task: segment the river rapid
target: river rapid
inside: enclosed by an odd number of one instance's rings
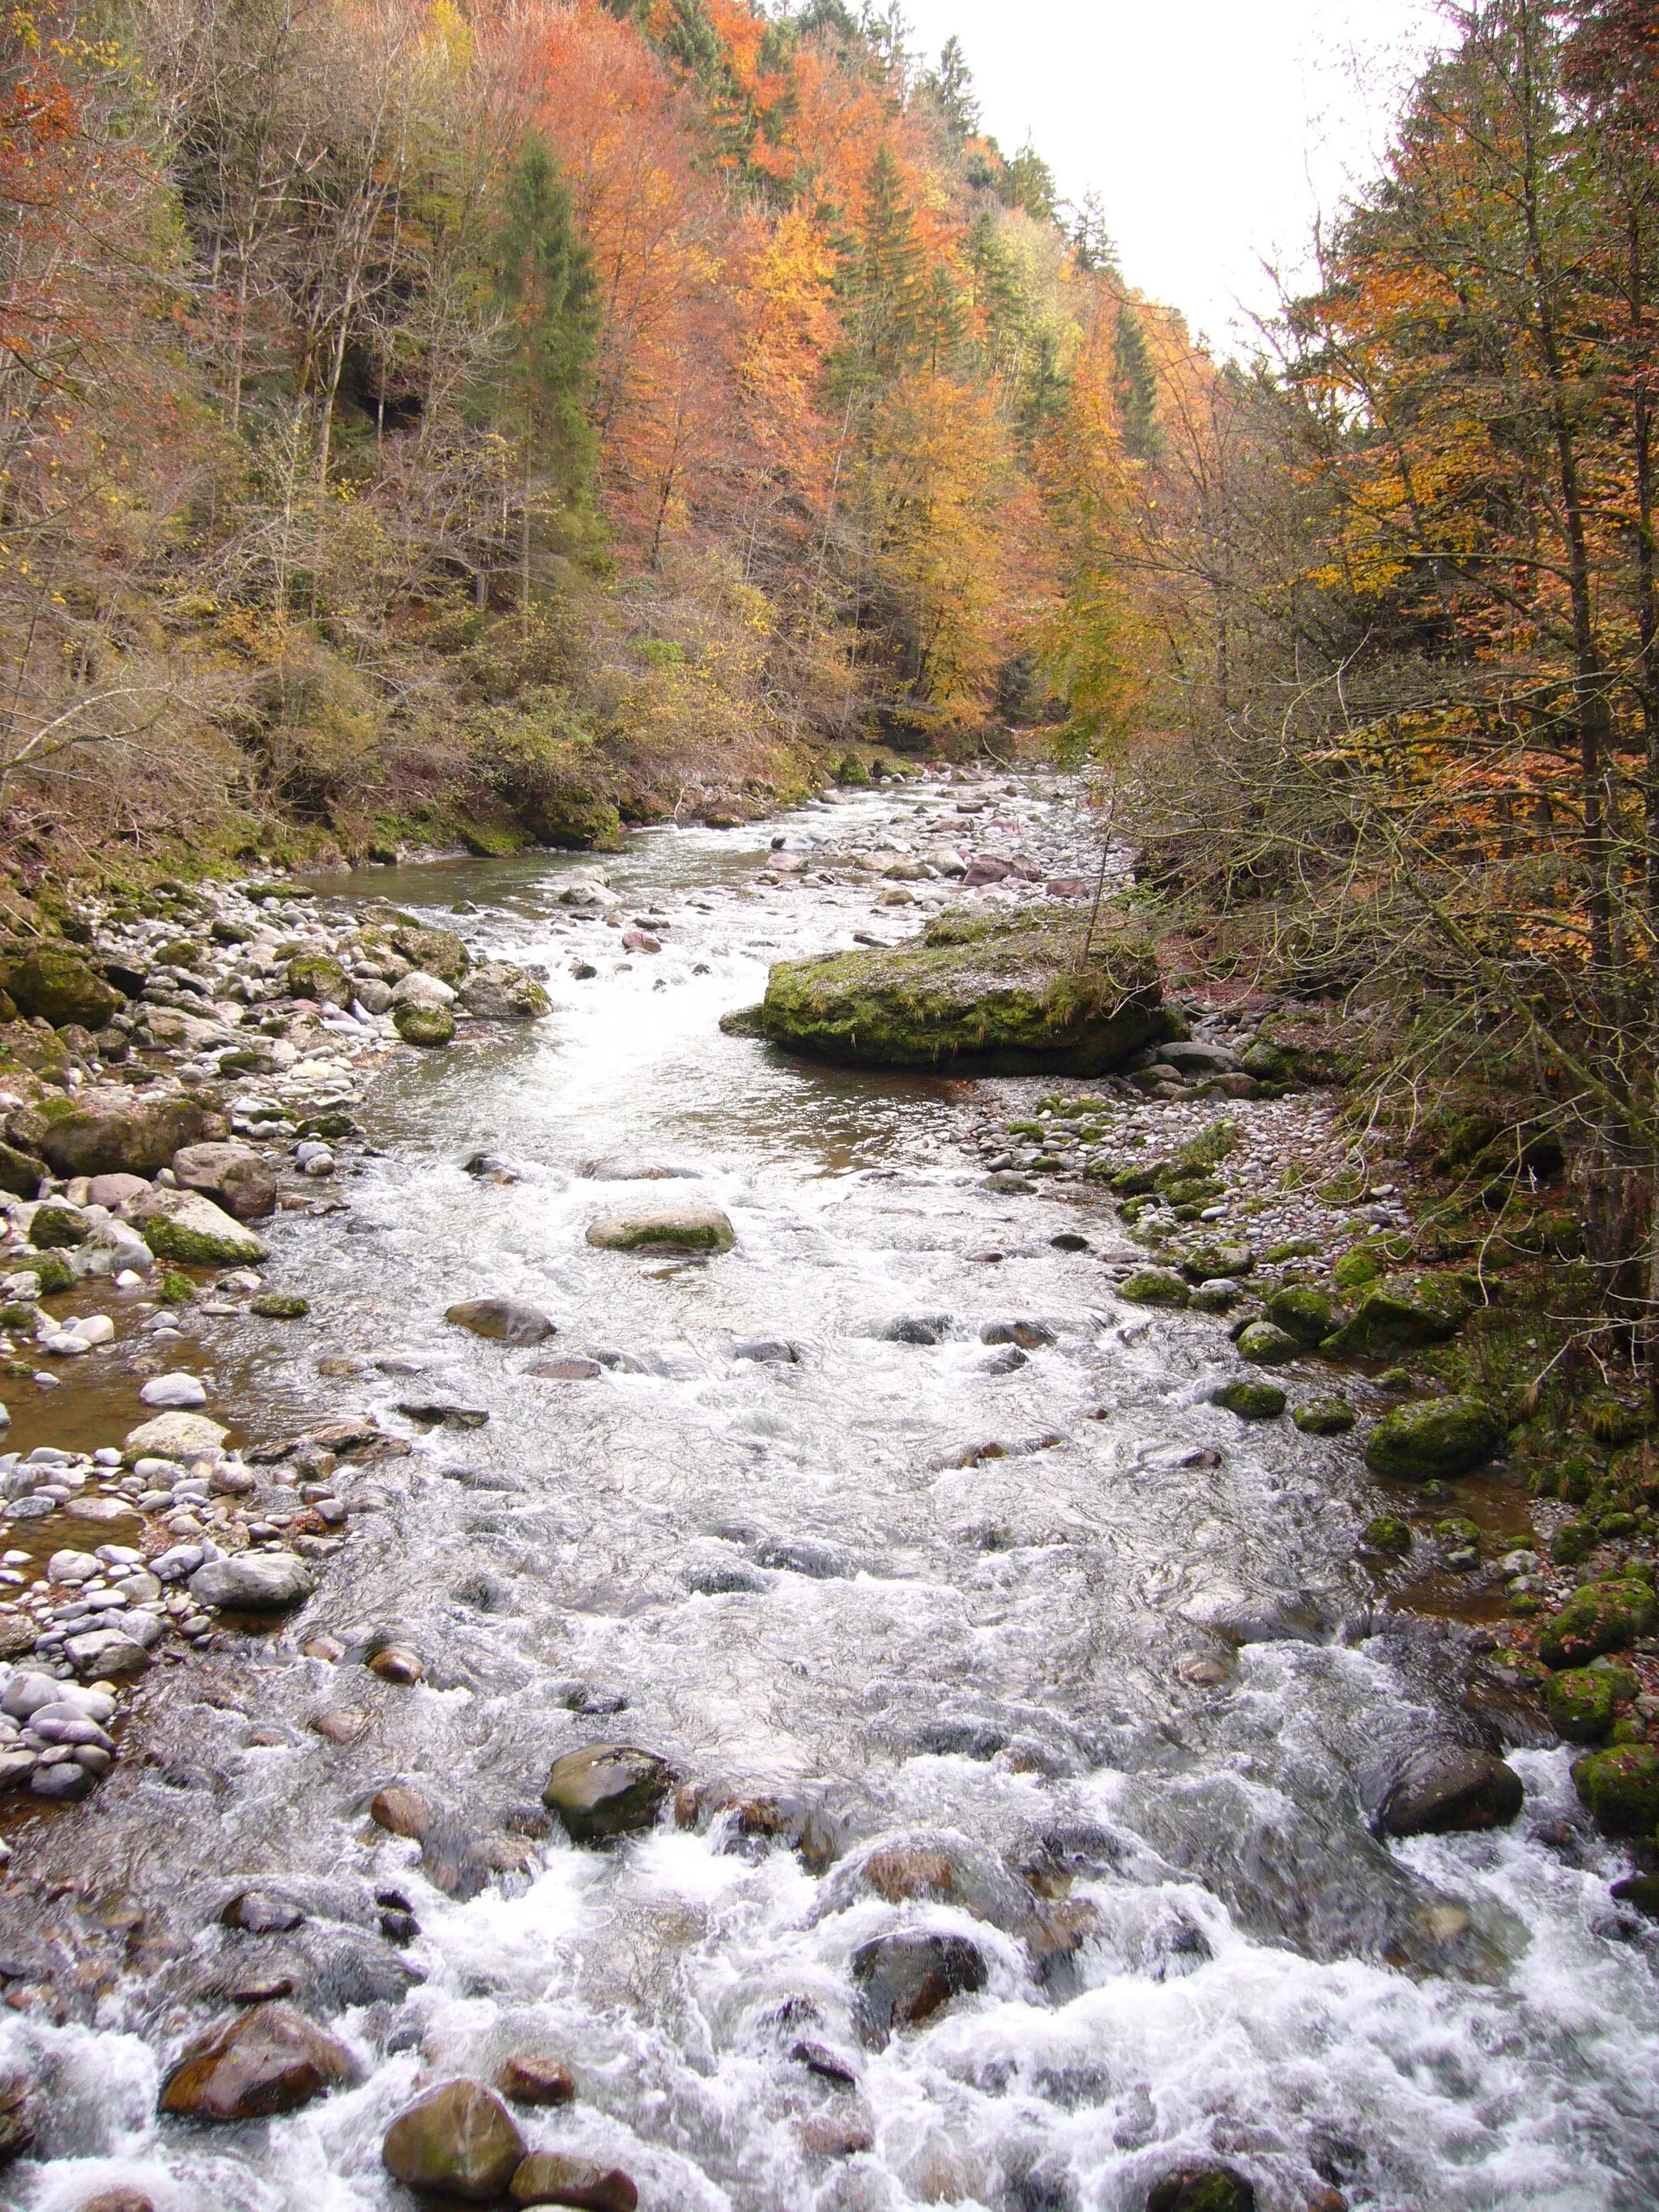
[[[647,2212],[873,2212],[943,2203],[1021,2212],[1134,2212],[1172,2166],[1218,2158],[1251,2177],[1265,2212],[1634,2212],[1659,2200],[1659,2000],[1655,1946],[1608,1905],[1620,1858],[1579,1825],[1565,1751],[1530,1735],[1461,1644],[1386,1607],[1353,1553],[1369,1487],[1352,1446],[1236,1420],[1204,1395],[1229,1350],[1219,1325],[1119,1304],[1102,1262],[1133,1250],[1103,1200],[990,1189],[967,1138],[975,1111],[1046,1090],[814,1070],[717,1026],[761,994],[769,962],[914,927],[875,879],[753,886],[770,840],[920,839],[954,798],[911,786],[737,832],[666,830],[636,836],[608,874],[663,949],[628,954],[602,918],[557,902],[575,860],[447,863],[324,884],[339,900],[387,896],[549,975],[556,1012],[518,1042],[398,1059],[377,1082],[348,1214],[278,1227],[281,1274],[311,1297],[313,1321],[266,1352],[223,1325],[224,1416],[258,1437],[291,1416],[375,1413],[412,1450],[340,1479],[356,1521],[301,1618],[155,1680],[134,1723],[149,1749],[30,1848],[67,1888],[36,1897],[32,1938],[103,1973],[82,2022],[0,2010],[0,2063],[42,2085],[45,2153],[0,2179],[0,2203],[60,2212],[125,2185],[166,2212],[363,2212],[410,2204],[380,2166],[384,2130],[420,2084],[546,2051],[574,2069],[575,2102],[520,2118],[528,2140],[627,2169]],[[166,2064],[227,2007],[214,1992],[285,1968],[360,2060],[360,2083],[286,2117],[214,2130],[155,2116]],[[1505,1731],[1528,1802],[1512,1829],[1382,1845],[1365,1826],[1378,1771],[1425,1736],[1489,1742]],[[550,1762],[580,1744],[614,1739],[663,1753],[702,1796],[612,1852],[575,1850],[535,1817]],[[855,2033],[852,1956],[904,1927],[963,1936],[984,1959],[986,1985],[876,2050]],[[392,1781],[414,1784],[507,1865],[471,1897],[447,1894],[365,1811]],[[729,1212],[736,1249],[696,1262],[588,1247],[591,1220],[693,1198]],[[493,1294],[540,1305],[560,1333],[533,1352],[479,1341],[444,1324],[450,1303]],[[251,1882],[295,1904],[298,1929],[259,1936],[222,1924],[222,1906]],[[386,1638],[422,1655],[419,1686],[383,1683],[362,1662]],[[395,1411],[412,1397],[487,1411],[483,1426],[425,1428]],[[721,1792],[778,1802],[783,1839],[747,1835]],[[419,1926],[404,1948],[380,1941],[377,1895],[398,1892]],[[1037,845],[1066,835],[1028,795],[995,803]],[[981,1331],[1012,1319],[1039,1323],[1018,1364]],[[312,1723],[331,1710],[369,1716],[355,1742],[330,1742]],[[599,1358],[597,1377],[548,1380],[529,1370],[555,1357]],[[344,1656],[301,1656],[325,1632]]]

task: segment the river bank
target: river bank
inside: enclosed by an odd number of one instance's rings
[[[1401,1197],[1337,1202],[1275,1185],[1329,1138],[1325,1098],[1115,1100],[1099,1142],[1020,1141],[1050,1086],[812,1071],[717,1030],[774,960],[875,934],[963,879],[930,869],[947,821],[1027,860],[1036,886],[1080,879],[1036,792],[866,795],[778,823],[783,859],[699,831],[637,845],[599,882],[580,861],[407,871],[374,884],[428,928],[455,907],[473,949],[546,971],[551,1014],[423,1050],[305,1020],[361,1069],[330,1104],[362,1138],[286,1133],[263,1289],[204,1282],[194,1364],[234,1443],[309,1444],[271,1459],[231,1451],[261,1486],[167,1503],[300,1558],[318,1584],[276,1632],[222,1615],[193,1656],[145,1671],[110,1775],[85,1806],[33,1821],[2,1891],[10,2041],[36,2140],[3,2187],[52,2212],[125,2188],[158,2207],[405,2204],[380,2165],[386,2130],[427,2087],[536,2057],[569,2070],[576,2097],[555,2110],[508,2097],[521,2146],[628,2176],[645,2204],[1140,2203],[1185,2167],[1226,2167],[1264,2203],[1621,2203],[1645,2184],[1638,2083],[1652,2027],[1640,1934],[1613,1932],[1607,1882],[1628,1865],[1577,1814],[1564,1753],[1473,1632],[1372,1612],[1389,1577],[1355,1554],[1368,1480],[1349,1443],[1230,1413],[1213,1392],[1237,1366],[1223,1319],[1139,1307],[1115,1293],[1147,1260],[1090,1158],[1182,1146],[1231,1115],[1242,1134],[1220,1164],[1262,1258],[1285,1243],[1401,1230]],[[214,2132],[155,2109],[179,2052],[264,2003],[299,2008],[339,2047],[337,2090]],[[1425,1740],[1480,1753],[1506,1729],[1528,1814],[1516,1827],[1388,1844],[1367,1824],[1379,1778]],[[550,1768],[617,1740],[663,1761],[663,1821],[611,1853],[571,1846]],[[726,1214],[734,1249],[708,1259],[605,1251],[586,1231],[686,1199]],[[444,1316],[480,1297],[535,1309],[554,1334],[534,1346],[476,1339]],[[1501,2020],[1514,2069],[1560,2103],[1494,2107],[1484,2048]],[[1397,2100],[1410,2051],[1439,2043],[1474,2073]],[[317,952],[357,931],[356,889],[316,908]],[[902,1977],[920,1966],[958,1992],[924,2027]],[[307,1297],[308,1316],[264,1322],[241,1304],[273,1289]],[[1603,2022],[1562,2075],[1556,2039],[1566,2017]],[[304,1519],[329,1498],[343,1509],[344,1547]],[[293,1147],[328,1142],[333,1172],[306,1176]],[[1460,2158],[1476,2099],[1484,2148]]]

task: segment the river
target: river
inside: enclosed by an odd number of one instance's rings
[[[414,1448],[351,1478],[355,1530],[299,1624],[173,1673],[141,1718],[150,1762],[129,1761],[41,1847],[72,1890],[39,1906],[38,1939],[106,1966],[87,2021],[0,2010],[0,2058],[43,2085],[47,2156],[10,2169],[0,2203],[63,2212],[124,2185],[167,2212],[357,2212],[410,2203],[380,2168],[381,2136],[419,2082],[548,2051],[574,2069],[576,2101],[523,2120],[529,2138],[631,2172],[647,2212],[874,2212],[941,2202],[1016,2212],[1138,2212],[1152,2182],[1184,2158],[1224,2158],[1275,2212],[1340,2203],[1385,2212],[1632,2212],[1659,2199],[1656,1948],[1608,1906],[1619,1857],[1577,1828],[1565,1750],[1518,1747],[1528,1808],[1510,1830],[1381,1844],[1361,1810],[1378,1759],[1426,1734],[1480,1731],[1429,1629],[1384,1613],[1354,1555],[1357,1455],[1278,1424],[1244,1426],[1204,1396],[1225,1340],[1215,1322],[1135,1313],[1114,1300],[1101,1261],[1132,1249],[1103,1202],[988,1189],[965,1124],[1006,1088],[813,1070],[717,1026],[761,993],[769,961],[914,926],[856,880],[753,889],[757,855],[775,838],[910,836],[942,794],[882,790],[744,831],[640,834],[608,872],[663,949],[624,955],[602,918],[558,903],[576,859],[447,863],[324,884],[331,898],[389,897],[549,974],[557,1012],[518,1043],[398,1059],[376,1085],[347,1215],[279,1228],[281,1272],[312,1297],[307,1333],[257,1352],[227,1321],[215,1355],[246,1433],[289,1414],[378,1413]],[[291,1957],[335,1998],[362,2082],[284,2118],[211,2130],[155,2117],[165,2063],[214,2016],[215,1981]],[[550,1761],[606,1739],[657,1751],[703,1791],[702,1815],[599,1853],[533,1832]],[[986,1985],[876,2050],[855,2034],[850,1960],[861,1944],[904,1926],[966,1936],[983,1958]],[[523,1860],[471,1897],[447,1896],[365,1808],[399,1779]],[[693,1197],[730,1212],[735,1249],[689,1262],[588,1247],[590,1220]],[[445,1326],[447,1305],[486,1294],[529,1299],[559,1327],[535,1352],[483,1343]],[[298,1929],[255,1936],[222,1925],[222,1907],[252,1881],[295,1901]],[[808,1830],[805,1854],[708,1811],[722,1784]],[[487,1411],[483,1426],[422,1431],[395,1413],[411,1393]],[[386,1637],[422,1655],[420,1686],[382,1683],[361,1662]],[[376,1892],[403,1896],[420,1932],[397,1952],[378,1941]],[[330,1743],[310,1723],[336,1708],[371,1717],[356,1742]],[[1269,1623],[1233,1655],[1206,1624],[1226,1613]],[[980,1332],[1011,1319],[1038,1323],[1018,1362]],[[1023,834],[1060,836],[1024,797],[1000,802]],[[537,1378],[549,1357],[600,1358],[597,1377]],[[807,2043],[844,2061],[848,2086],[794,2056]],[[336,1663],[297,1651],[323,1632],[346,1648]]]

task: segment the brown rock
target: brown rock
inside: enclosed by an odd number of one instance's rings
[[[538,2106],[559,2106],[573,2100],[576,2091],[574,2078],[568,2066],[544,2054],[520,2054],[507,2059],[498,2072],[495,2087],[512,2101]]]
[[[547,2205],[582,2208],[582,2212],[635,2212],[639,2195],[632,2179],[619,2168],[607,2168],[586,2159],[554,2153],[538,2153],[525,2158],[511,2179],[511,2201],[517,2206]]]
[[[862,2119],[825,2112],[809,2120],[803,2128],[801,2140],[805,2148],[817,2154],[832,2157],[850,2156],[872,2148],[874,2138],[871,2126]]]
[[[166,2079],[160,2104],[162,2112],[213,2121],[233,2121],[290,2112],[353,2079],[356,2069],[349,2053],[319,2025],[285,2003],[260,2005],[190,2045]]]
[[[13,1660],[32,1650],[37,1635],[40,1632],[38,1625],[27,1616],[9,1607],[0,1607],[0,1659]]]
[[[370,1716],[362,1709],[348,1708],[325,1712],[314,1717],[310,1724],[313,1729],[326,1741],[339,1746],[350,1745],[359,1741],[367,1731],[370,1723]]]
[[[85,2202],[80,2212],[156,2212],[153,2200],[143,2191],[135,2189],[116,2188],[99,2194]]]
[[[526,2158],[526,2146],[508,2112],[494,2092],[475,2081],[459,2078],[422,2094],[393,2121],[383,2141],[382,2160],[394,2178],[413,2189],[445,2195],[465,2203],[489,2203],[503,2196]]]
[[[174,1154],[170,1165],[179,1187],[208,1194],[239,1220],[262,1218],[276,1210],[276,1185],[275,1176],[256,1152],[244,1143],[196,1143],[184,1147]]]
[[[599,1742],[565,1755],[552,1765],[543,1795],[544,1804],[560,1819],[574,1843],[599,1844],[653,1824],[659,1807],[676,1780],[671,1767],[659,1757],[632,1746]]]
[[[604,1372],[601,1364],[592,1359],[577,1357],[534,1363],[526,1371],[535,1378],[566,1382],[598,1380]]]
[[[884,1900],[894,1905],[920,1897],[950,1898],[955,1892],[955,1871],[949,1857],[941,1852],[901,1849],[877,1852],[866,1863],[865,1874],[871,1885]]]
[[[368,1661],[369,1670],[384,1681],[403,1686],[412,1686],[423,1679],[426,1671],[424,1662],[418,1655],[405,1647],[389,1645]]]
[[[370,1817],[377,1826],[394,1835],[419,1841],[426,1836],[437,1816],[434,1808],[416,1790],[408,1784],[394,1784],[377,1793],[370,1805]]]

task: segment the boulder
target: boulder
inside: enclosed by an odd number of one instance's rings
[[[1356,1425],[1356,1417],[1352,1408],[1344,1400],[1335,1397],[1323,1397],[1300,1405],[1291,1413],[1294,1424],[1303,1433],[1322,1437],[1328,1437],[1348,1432]]]
[[[921,2025],[954,1996],[981,1990],[988,1973],[982,1955],[975,1943],[963,1936],[908,1930],[867,1942],[854,1953],[852,1962],[853,1978],[859,1990],[855,2021],[865,2043],[878,2047],[885,2045],[896,2027]]]
[[[259,1237],[199,1191],[155,1189],[130,1210],[152,1253],[158,1258],[185,1265],[238,1267],[258,1264],[269,1257],[269,1246]]]
[[[587,1243],[604,1249],[629,1250],[653,1246],[667,1246],[692,1250],[722,1252],[731,1249],[735,1240],[732,1225],[726,1213],[711,1206],[695,1205],[673,1208],[643,1216],[604,1218],[591,1224],[586,1233]]]
[[[78,956],[56,945],[40,945],[20,959],[0,962],[0,985],[24,1015],[43,1018],[57,1030],[74,1024],[89,1031],[102,1029],[124,1004],[123,995]]]
[[[1197,1040],[1170,1042],[1158,1046],[1157,1060],[1174,1068],[1179,1076],[1187,1079],[1243,1072],[1243,1063],[1238,1054],[1229,1048]]]
[[[457,994],[466,1011],[479,1018],[497,1020],[534,1020],[551,1012],[551,1001],[544,988],[519,968],[505,961],[482,964],[464,980]]]
[[[525,2053],[508,2057],[497,2073],[495,2087],[509,2100],[540,2106],[561,2106],[574,2100],[576,2084],[568,2067],[545,2054]]]
[[[1304,1349],[1297,1338],[1270,1321],[1264,1320],[1253,1322],[1243,1329],[1237,1341],[1240,1356],[1255,1364],[1284,1364],[1298,1358]]]
[[[119,1173],[146,1177],[168,1164],[176,1151],[203,1138],[207,1121],[206,1109],[196,1098],[179,1093],[144,1099],[126,1090],[96,1088],[85,1091],[76,1100],[12,1116],[11,1133],[42,1153],[57,1176],[70,1177]],[[33,1130],[33,1136],[19,1133],[26,1121]]]
[[[1583,1745],[1596,1745],[1604,1740],[1613,1726],[1615,1705],[1626,1679],[1611,1668],[1574,1668],[1553,1674],[1544,1686],[1544,1702],[1550,1723],[1565,1740]]]
[[[217,1457],[228,1431],[224,1427],[199,1414],[179,1412],[164,1413],[127,1433],[123,1443],[124,1462],[131,1467],[144,1456],[188,1462],[197,1458]]]
[[[1281,1287],[1265,1301],[1265,1319],[1295,1339],[1300,1346],[1311,1350],[1340,1328],[1346,1318],[1346,1310],[1335,1297],[1310,1285]]]
[[[438,2195],[465,2203],[490,2203],[504,2196],[527,2149],[506,2106],[492,2090],[473,2080],[451,2081],[422,2094],[394,2119],[383,2139],[382,2160],[392,2177],[418,2192]]]
[[[1206,2162],[1186,2165],[1166,2174],[1152,2185],[1145,2200],[1145,2212],[1255,2212],[1257,2199],[1254,2186],[1248,2179],[1230,2166]]]
[[[241,1222],[266,1217],[276,1210],[276,1185],[275,1176],[256,1152],[247,1146],[233,1142],[213,1142],[183,1147],[172,1159],[173,1172],[180,1188],[204,1193]]]
[[[1112,908],[1102,915],[1091,957],[1084,963],[1078,927],[1048,908],[1006,915],[945,915],[931,923],[921,939],[892,947],[828,955],[773,967],[760,1014],[761,1032],[769,1041],[812,1059],[848,1065],[955,1069],[982,1073],[1095,1074],[1111,1069],[1167,1030],[1159,982],[1149,944],[1127,908]]]
[[[1351,1317],[1324,1340],[1320,1348],[1331,1358],[1395,1358],[1403,1352],[1452,1339],[1480,1297],[1463,1277],[1432,1275],[1417,1278],[1401,1276],[1364,1292]]]
[[[555,1325],[544,1313],[529,1304],[512,1299],[487,1297],[459,1303],[446,1310],[446,1321],[488,1339],[513,1345],[534,1345],[556,1334]]]
[[[639,2193],[631,2178],[622,2169],[606,2167],[585,2158],[554,2152],[538,2152],[527,2156],[514,2172],[510,2185],[511,2202],[516,2206],[555,2206],[583,2209],[583,2212],[635,2212]]]
[[[391,991],[390,1004],[394,1008],[409,1006],[435,1009],[447,1009],[457,1000],[457,992],[441,979],[416,969],[402,978]]]
[[[452,1043],[457,1030],[454,1018],[446,1007],[405,1003],[394,1008],[392,1020],[398,1036],[406,1043],[425,1048],[439,1048]]]
[[[123,1208],[148,1194],[151,1185],[146,1178],[134,1174],[114,1173],[96,1176],[91,1178],[88,1192],[88,1204],[105,1206],[112,1211]]]
[[[200,1407],[207,1403],[207,1391],[198,1377],[183,1372],[175,1372],[153,1377],[142,1385],[139,1394],[141,1401],[147,1406],[161,1410],[185,1410]]]
[[[1581,1799],[1603,1831],[1611,1837],[1651,1842],[1659,1826],[1659,1748],[1644,1743],[1622,1745],[1589,1753],[1574,1762],[1573,1778]]]
[[[91,1227],[79,1209],[61,1200],[47,1200],[36,1206],[29,1220],[28,1241],[35,1249],[70,1249],[85,1242]]]
[[[1276,1384],[1242,1378],[1228,1385],[1218,1393],[1214,1402],[1242,1419],[1272,1419],[1283,1413],[1287,1402],[1286,1393]]]
[[[1153,1267],[1137,1270],[1116,1285],[1116,1296],[1131,1303],[1183,1308],[1190,1301],[1191,1291],[1182,1277],[1169,1269]]]
[[[1395,1837],[1486,1829],[1509,1823],[1521,1810],[1524,1795],[1521,1778],[1510,1765],[1486,1753],[1460,1745],[1430,1746],[1411,1754],[1396,1771],[1378,1808],[1376,1824],[1382,1832]]]
[[[289,996],[342,1010],[349,1006],[353,991],[350,980],[339,964],[328,956],[315,952],[301,954],[289,962],[286,973],[286,986]]]
[[[585,1747],[560,1758],[550,1769],[543,1794],[543,1803],[556,1816],[573,1841],[580,1844],[605,1843],[623,1834],[651,1826],[676,1778],[666,1760],[629,1744],[601,1743]]]
[[[1539,1656],[1552,1668],[1580,1668],[1601,1654],[1627,1648],[1638,1637],[1652,1632],[1659,1615],[1654,1589],[1639,1577],[1614,1575],[1583,1585],[1545,1627],[1538,1644]]]
[[[189,1577],[188,1590],[198,1605],[239,1611],[279,1611],[294,1606],[311,1595],[315,1583],[305,1563],[294,1553],[247,1553],[207,1563]]]
[[[464,942],[455,933],[439,927],[428,927],[401,921],[389,933],[393,950],[413,966],[453,987],[459,985],[471,964]]]
[[[1364,1459],[1374,1473],[1413,1480],[1450,1479],[1473,1472],[1489,1458],[1503,1439],[1504,1427],[1490,1407],[1473,1397],[1454,1396],[1398,1407],[1379,1420],[1366,1443]]]
[[[43,1160],[9,1144],[0,1142],[0,1191],[25,1199],[33,1199],[47,1169]]]
[[[190,2045],[167,2076],[160,2100],[162,2112],[226,2123],[291,2112],[355,2078],[356,2069],[349,2053],[319,2025],[285,2003],[261,2004]]]

